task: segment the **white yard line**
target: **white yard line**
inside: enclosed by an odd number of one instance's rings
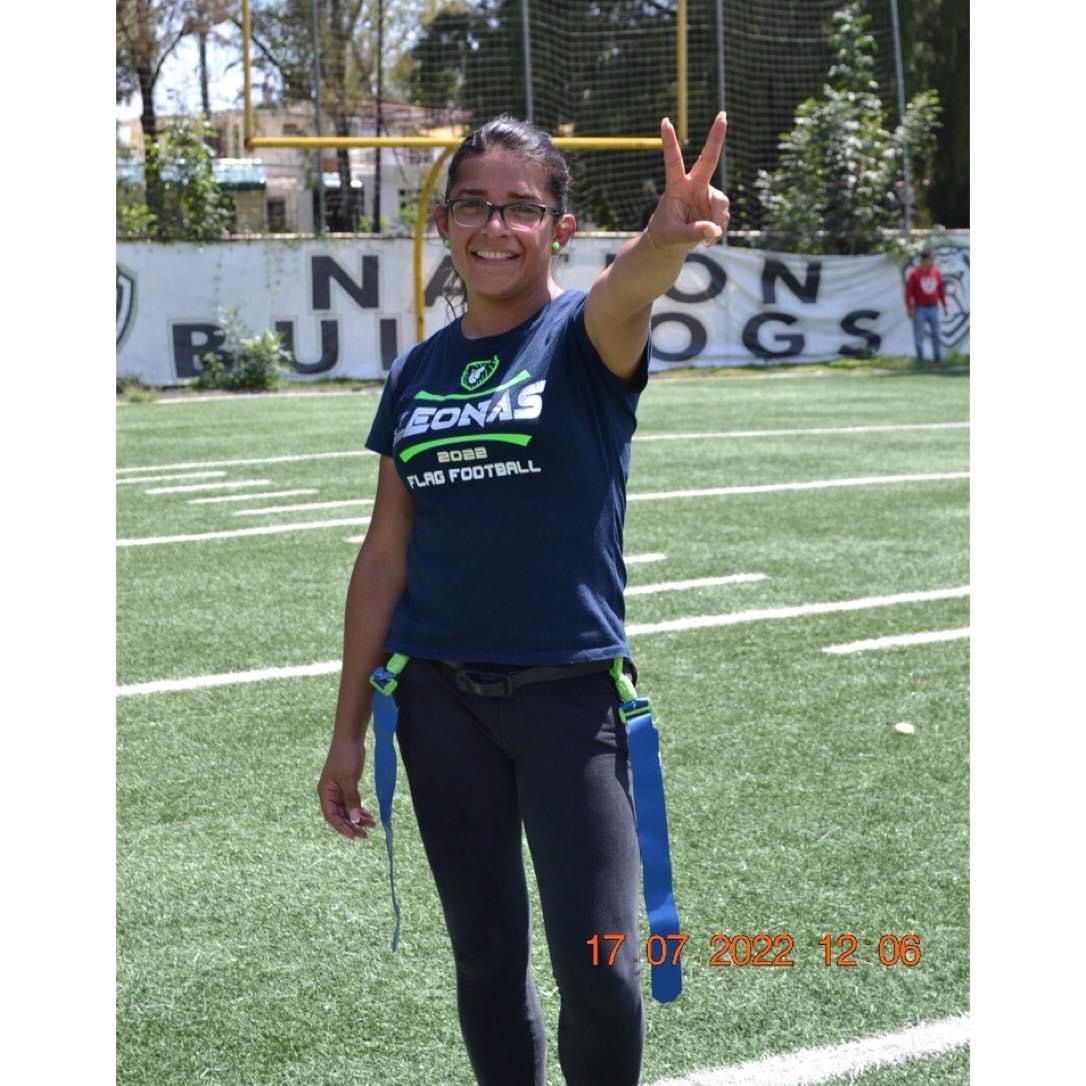
[[[645,585],[625,589],[626,597],[654,594],[662,592],[685,590],[729,584],[749,583],[767,579],[767,575],[763,573],[742,573],[729,575],[679,580]]]
[[[968,479],[968,471],[936,474],[877,476],[729,487],[696,489],[662,492],[646,492],[627,495],[629,501],[667,500],[684,498],[821,489],[844,487]],[[309,524],[270,526],[266,529],[229,532],[214,532],[172,536],[150,537],[117,541],[117,546],[128,546],[200,541],[207,539],[219,539],[254,534],[267,534],[342,524],[368,524],[368,519],[355,521],[332,521]],[[214,483],[175,488],[152,488],[146,493],[165,493],[205,488],[266,484],[268,480],[255,480],[247,483]],[[359,542],[351,536],[346,542]]]
[[[877,638],[825,646],[822,651],[831,654],[846,654],[912,645],[944,642],[968,638],[970,637],[970,627],[898,635],[893,635]]]
[[[227,473],[223,470],[211,470],[207,471],[191,472],[180,474],[164,474],[145,476],[132,476],[116,480],[117,486],[167,481],[176,481],[190,479],[221,477]]]
[[[275,513],[316,510],[350,506],[373,505],[373,499],[350,499],[319,502],[282,505],[260,508],[239,510],[234,512],[233,516],[255,516]]]
[[[644,553],[646,554],[624,556],[624,561],[625,565],[655,562],[661,561],[666,559],[666,554],[659,552]]]
[[[693,616],[658,622],[627,625],[626,630],[628,636],[728,626],[766,620],[778,620],[852,611],[910,603],[926,602],[963,597],[969,595],[969,586],[867,597],[848,600],[780,607],[753,609],[725,614]]]
[[[721,615],[697,616],[660,623],[627,626],[627,634],[631,635],[730,625],[755,621],[803,617],[807,615],[856,610],[890,605],[961,597],[969,594],[969,586],[905,593],[825,603],[744,611]],[[303,665],[159,681],[116,687],[117,696],[193,689],[208,686],[228,685],[234,682],[247,682],[298,677],[302,675],[330,673],[340,668],[340,661],[334,660]]]
[[[910,475],[895,475],[842,478],[783,483],[679,490],[674,491],[633,493],[628,495],[628,501],[668,500],[682,498],[719,496],[824,489],[839,487],[847,487],[969,479],[968,471]]]
[[[268,457],[164,464],[150,466],[117,468],[117,474],[151,471],[183,470],[191,468],[251,466],[278,463],[291,463],[318,460],[375,456],[376,454],[364,449],[315,453],[284,455]]]
[[[967,1012],[933,1022],[922,1023],[895,1031],[858,1040],[808,1048],[770,1056],[736,1065],[694,1072],[685,1077],[660,1080],[652,1086],[811,1086],[875,1069],[951,1053],[970,1044],[970,1020]]]
[[[632,440],[636,442],[718,439],[733,439],[792,436],[837,435],[952,429],[966,429],[971,425],[967,422],[948,422],[944,423],[924,423],[869,425],[860,426],[749,430],[719,431],[695,433],[667,433],[635,435]]]
[[[145,695],[266,681],[271,680],[331,674],[340,671],[341,661],[334,660],[304,665],[265,668],[239,672],[215,674],[185,678],[158,680],[118,687],[117,696]]]
[[[349,525],[353,526],[369,524],[370,517],[364,517],[278,525],[210,532],[197,534],[121,539],[116,541],[116,547],[144,546],[162,544],[195,542],[251,536],[268,535]]]
[[[743,430],[702,433],[688,433],[684,432],[634,435],[633,441],[732,439],[784,436],[812,436],[919,429],[968,428],[969,422],[950,422],[946,423],[917,423],[852,427],[823,427],[765,430]],[[275,456],[271,457],[148,465],[148,466],[117,468],[118,474],[154,471],[183,470],[191,468],[244,466],[377,455],[366,449]]]
[[[248,494],[240,494],[211,497],[188,499],[187,504],[234,503],[254,500],[254,495]],[[278,498],[298,496],[311,496],[319,493],[319,488],[303,488],[270,492],[264,492],[259,495],[260,499]]]
[[[238,489],[271,485],[271,479],[251,479],[197,484],[189,484],[172,487],[152,487],[144,492],[150,495],[158,495],[201,492],[211,490]]]

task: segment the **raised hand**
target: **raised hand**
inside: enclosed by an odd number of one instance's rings
[[[682,153],[674,127],[666,117],[661,123],[661,135],[665,165],[665,190],[645,230],[653,244],[661,250],[689,249],[700,242],[711,244],[721,238],[730,219],[729,198],[711,184],[722,150],[727,122],[725,113],[719,112],[716,117],[703,147],[689,174],[685,169]]]

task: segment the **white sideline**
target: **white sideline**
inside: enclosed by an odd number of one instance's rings
[[[627,636],[728,626],[766,620],[776,620],[869,609],[907,603],[926,602],[967,596],[970,591],[969,585],[960,587],[910,592],[839,601],[770,608],[763,608],[723,614],[694,616],[658,622],[626,625]]]
[[[738,438],[875,433],[922,430],[961,429],[969,427],[969,422],[948,422],[942,423],[891,424],[838,427],[825,427],[755,430],[746,430],[680,433],[666,433],[634,435],[633,442]]]
[[[825,646],[821,651],[832,654],[846,654],[904,646],[951,641],[970,637],[970,627],[959,628],[900,635],[890,635],[878,638]]]
[[[158,680],[117,687],[117,696],[153,694],[249,683],[271,680],[331,674],[340,670],[342,662],[333,660],[304,665],[266,668],[232,673],[224,673],[177,679]]]
[[[628,635],[720,626],[771,619],[782,619],[842,611],[858,610],[889,605],[959,597],[968,594],[969,586],[932,590],[825,603],[744,611],[730,614],[699,616],[659,623],[627,626]],[[161,680],[116,687],[117,697],[135,694],[156,693],[249,682],[297,677],[305,675],[331,673],[341,667],[338,659],[312,664],[269,668],[242,672],[200,676],[183,679]]]
[[[659,552],[650,552],[645,554],[625,556],[623,560],[626,565],[661,561],[666,559],[666,554]]]
[[[187,504],[234,503],[254,500],[254,494],[235,494],[222,496],[188,499]],[[314,495],[319,493],[319,488],[305,488],[261,493],[259,497],[263,499]]]
[[[877,476],[756,485],[661,492],[647,492],[628,495],[628,501],[670,499],[832,488],[841,487],[965,479],[969,477],[968,472],[936,474]],[[358,521],[344,520],[270,526],[257,530],[218,531],[183,535],[136,538],[117,541],[117,546],[149,545],[162,543],[195,542],[210,539],[221,539],[256,534],[271,534],[346,524],[366,524],[368,519]],[[205,484],[209,487],[241,484]],[[347,542],[359,542],[351,536]]]
[[[767,579],[767,575],[763,573],[742,573],[729,575],[679,580],[639,586],[625,589],[625,593],[627,597],[653,594],[670,591],[676,591],[730,584],[749,583]]]
[[[259,508],[239,510],[234,512],[233,516],[255,516],[267,514],[287,512],[306,511],[351,506],[373,505],[374,499],[345,499],[319,502],[291,504]],[[264,497],[267,495],[250,495],[249,497]]]
[[[146,476],[130,476],[126,478],[116,480],[116,486],[129,485],[145,483],[216,477],[222,477],[227,473],[223,470],[208,470],[210,471],[189,472],[181,474],[162,474]]]
[[[768,436],[790,436],[846,434],[856,432],[887,432],[932,427],[969,427],[969,422],[926,424],[888,424],[884,426],[860,427],[837,427],[799,428],[788,430],[742,430],[717,432],[712,434],[682,433],[643,434],[634,436],[633,441],[700,439],[707,437],[720,438],[754,438]],[[229,467],[377,455],[369,449],[352,450],[275,456],[262,458],[207,461],[117,468],[118,474],[210,467]]]
[[[149,495],[157,495],[187,493],[192,493],[211,490],[238,489],[271,485],[271,479],[250,479],[246,480],[225,481],[212,483],[190,484],[168,487],[152,487],[144,492]]]
[[[968,1012],[933,1022],[921,1023],[895,1031],[858,1040],[808,1048],[770,1056],[736,1065],[695,1072],[687,1076],[656,1081],[652,1086],[811,1086],[845,1076],[853,1076],[874,1069],[949,1053],[969,1045],[970,1023]]]
[[[158,398],[150,402],[155,406],[231,401],[237,403],[262,401],[264,397],[260,395],[239,395],[235,393],[222,393],[224,394]],[[363,389],[286,392],[278,392],[273,395],[277,399],[288,399],[312,397],[327,397],[356,396],[372,390]],[[120,401],[115,405],[119,407],[130,406],[129,401]],[[371,392],[379,394],[381,388],[374,387]],[[359,378],[358,380],[375,380],[371,378]]]
[[[951,472],[911,475],[893,475],[827,479],[798,482],[692,489],[658,492],[645,492],[628,494],[628,501],[666,500],[680,498],[718,496],[808,490],[844,487],[968,479],[969,472]]]
[[[287,525],[271,525],[251,528],[217,531],[198,534],[122,539],[116,541],[116,547],[141,546],[168,543],[178,543],[252,536],[280,534],[285,532],[309,530],[348,525],[354,526],[368,524],[371,518],[363,517],[300,523]]]

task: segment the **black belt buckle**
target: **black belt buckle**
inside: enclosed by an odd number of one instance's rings
[[[491,673],[477,673],[460,669],[454,673],[455,682],[459,690],[479,696],[497,698],[512,698],[514,691],[514,687],[511,675],[502,675]]]

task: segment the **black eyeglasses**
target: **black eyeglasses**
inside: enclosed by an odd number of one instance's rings
[[[549,213],[557,216],[563,214],[559,209],[532,202],[515,202],[502,205],[489,202],[480,198],[462,198],[448,201],[446,205],[455,223],[466,228],[477,228],[483,226],[496,210],[510,229],[530,230],[539,225],[545,215]]]

